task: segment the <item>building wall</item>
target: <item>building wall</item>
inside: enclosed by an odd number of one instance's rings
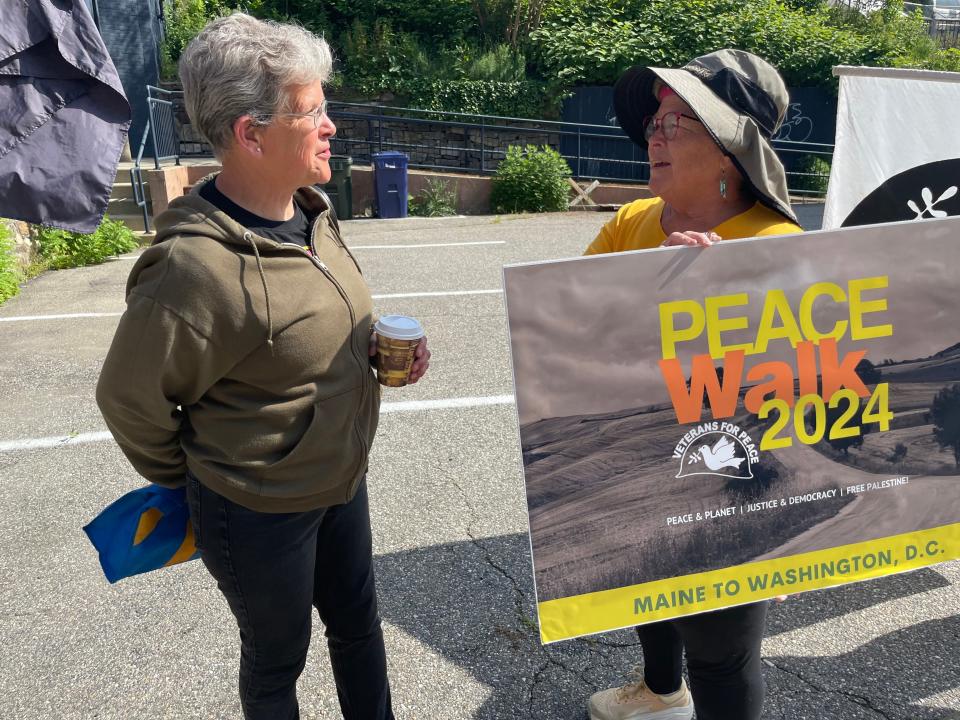
[[[159,0],[97,0],[100,23],[100,31],[118,72],[123,87],[131,106],[133,119],[130,131],[130,144],[133,154],[137,152],[148,118],[146,95],[146,85],[158,85],[160,69],[159,47],[162,35]],[[93,0],[86,0],[89,6]]]

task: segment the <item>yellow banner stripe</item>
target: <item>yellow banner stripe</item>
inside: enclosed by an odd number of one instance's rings
[[[771,598],[783,594],[789,594],[824,588],[912,570],[960,557],[960,522],[955,524],[771,560],[754,562],[713,571],[541,602],[538,606],[542,643],[547,643]]]

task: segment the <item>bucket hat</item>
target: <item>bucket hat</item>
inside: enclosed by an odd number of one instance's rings
[[[786,86],[776,68],[758,56],[741,50],[723,49],[694,59],[680,69],[635,67],[623,73],[614,87],[614,107],[619,124],[632,140],[644,148],[648,143],[644,136],[644,119],[655,114],[659,104],[657,97],[661,84],[669,87],[691,108],[724,153],[732,159],[759,200],[794,223],[798,221],[790,204],[784,167],[771,144],[771,139],[778,130],[788,109],[789,98]]]

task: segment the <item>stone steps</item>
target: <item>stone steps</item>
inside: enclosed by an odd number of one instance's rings
[[[133,167],[133,163],[125,162],[118,167],[116,178],[112,188],[106,212],[112,218],[122,222],[133,231],[141,245],[149,244],[155,236],[151,224],[151,232],[145,233],[142,209],[136,204],[134,190],[131,180],[129,170]],[[143,189],[147,204],[148,213],[152,216],[149,185],[144,182]]]

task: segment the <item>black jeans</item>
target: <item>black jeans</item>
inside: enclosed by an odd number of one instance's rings
[[[759,720],[763,704],[764,686],[761,664],[761,644],[765,629],[767,601],[636,627],[644,655],[644,681],[654,693],[667,694],[675,691],[681,687],[683,650],[685,649],[693,699],[698,720]]]
[[[237,619],[241,641],[239,684],[241,705],[246,720],[295,720],[300,717],[295,684],[305,665],[311,635],[312,607],[316,607],[326,630],[330,659],[344,720],[393,720],[383,637],[377,607],[366,482],[362,483],[351,503],[306,512],[279,514],[256,512],[229,501],[188,475],[188,496],[191,518],[202,558]]]

